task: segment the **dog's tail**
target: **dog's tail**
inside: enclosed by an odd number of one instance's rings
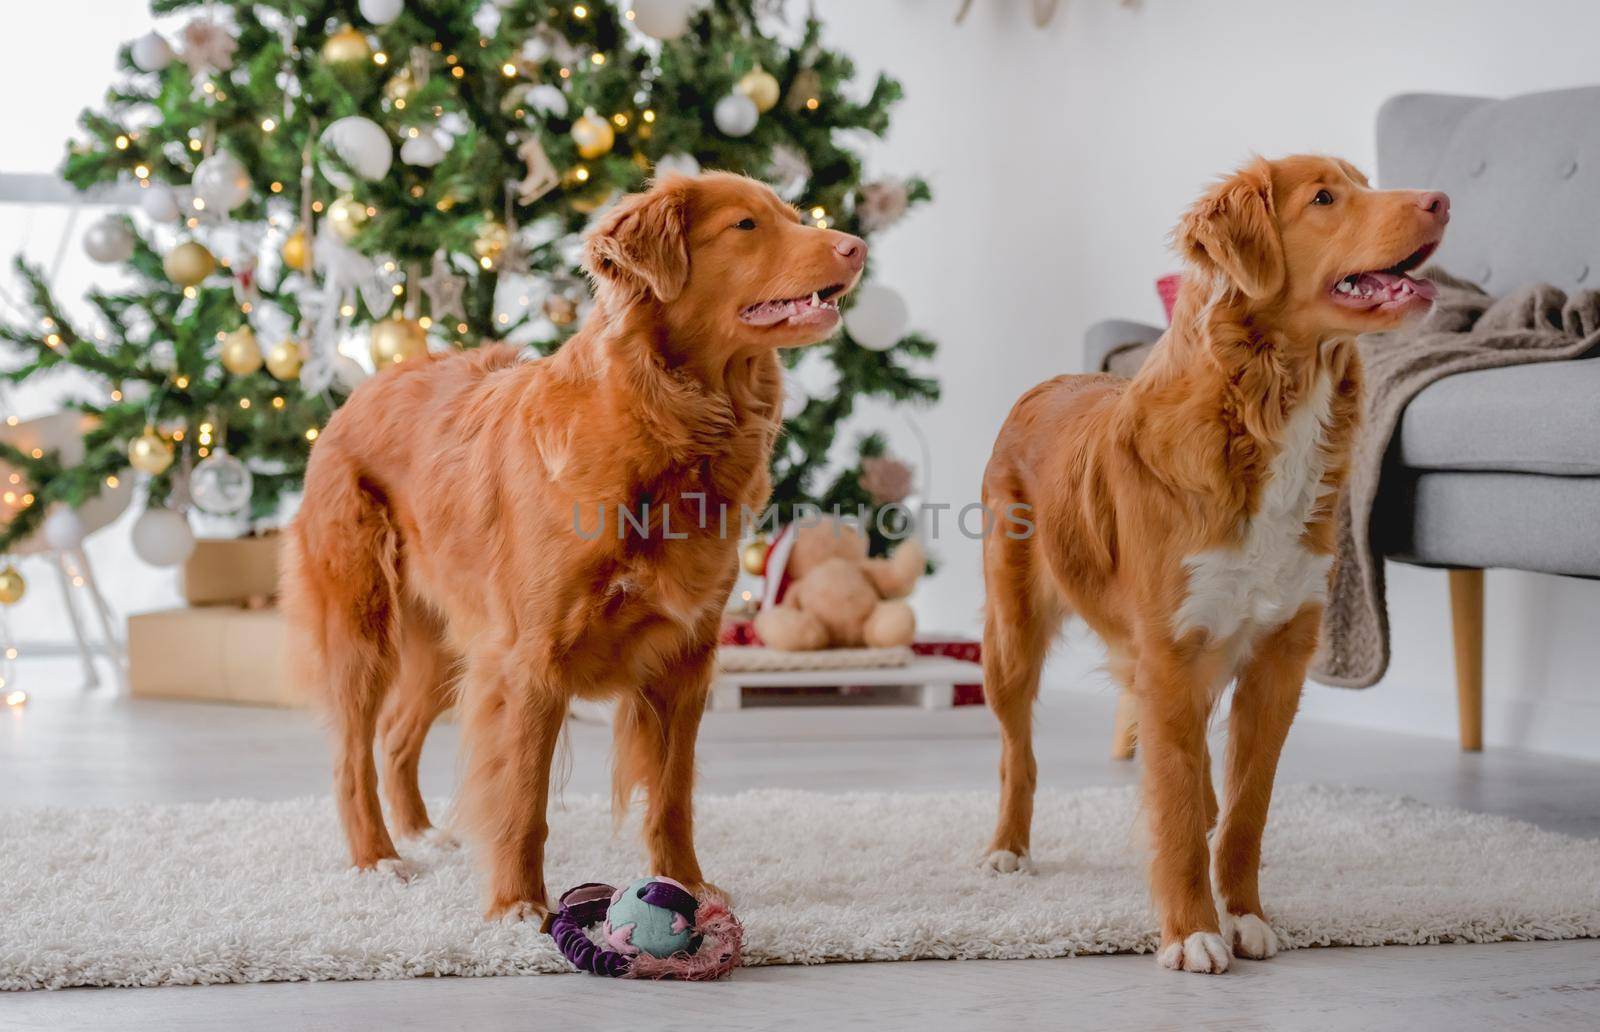
[[[382,695],[395,668],[400,591],[399,542],[385,500],[374,486],[364,482],[351,459],[319,443],[320,452],[308,469],[303,505],[285,536],[280,565],[282,604],[289,633],[289,654],[296,684],[304,687],[313,702],[362,726],[373,720]]]

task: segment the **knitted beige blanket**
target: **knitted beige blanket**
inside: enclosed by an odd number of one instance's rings
[[[1426,319],[1406,330],[1364,336],[1358,341],[1365,371],[1364,422],[1353,453],[1349,479],[1338,504],[1339,550],[1323,620],[1321,646],[1310,674],[1324,684],[1355,688],[1371,686],[1383,676],[1391,657],[1382,559],[1372,548],[1370,523],[1388,452],[1406,406],[1421,390],[1445,376],[1478,369],[1574,358],[1600,346],[1600,291],[1586,291],[1570,296],[1550,285],[1530,285],[1497,299],[1435,267],[1424,272],[1439,287],[1436,303]],[[1155,345],[1141,344],[1113,349],[1104,359],[1103,371],[1132,377]]]
[[[1439,269],[1424,270],[1439,288],[1434,308],[1422,322],[1405,330],[1364,336],[1358,341],[1365,371],[1364,422],[1353,452],[1350,476],[1338,505],[1339,551],[1323,622],[1320,650],[1311,673],[1321,683],[1346,687],[1369,687],[1383,676],[1391,656],[1382,558],[1371,546],[1371,518],[1389,449],[1406,406],[1421,390],[1443,377],[1467,371],[1577,357],[1600,344],[1600,290],[1568,295],[1549,285],[1529,285],[1498,298]]]

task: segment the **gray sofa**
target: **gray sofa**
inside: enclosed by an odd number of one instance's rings
[[[1375,544],[1393,560],[1450,569],[1462,748],[1479,750],[1482,739],[1482,570],[1493,567],[1592,577],[1600,576],[1600,355],[1577,360],[1470,372],[1440,380],[1417,395],[1402,419],[1373,522]],[[1498,295],[1523,284],[1546,281],[1569,291],[1600,288],[1600,86],[1503,99],[1424,94],[1394,96],[1378,112],[1378,186],[1443,189],[1452,199],[1452,222],[1436,263]],[[1089,328],[1086,343],[1087,369],[1100,369],[1123,346],[1157,339],[1161,328],[1113,319]]]

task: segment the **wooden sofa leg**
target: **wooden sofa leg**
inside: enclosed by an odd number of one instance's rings
[[[1136,717],[1137,707],[1134,699],[1128,691],[1121,690],[1118,697],[1111,753],[1113,759],[1130,760],[1135,756],[1136,736]]]
[[[1448,572],[1452,615],[1458,702],[1460,743],[1463,751],[1481,751],[1483,746],[1482,731],[1483,715],[1483,639],[1484,571],[1480,569],[1453,569]]]

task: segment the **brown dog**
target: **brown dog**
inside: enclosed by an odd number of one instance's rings
[[[1030,506],[1036,534],[992,534],[986,541],[985,689],[1003,730],[1001,810],[987,865],[1002,872],[1027,866],[1035,772],[1030,715],[1046,650],[1065,615],[1079,613],[1106,643],[1115,677],[1136,701],[1152,844],[1152,892],[1161,917],[1161,965],[1203,973],[1227,970],[1232,952],[1263,959],[1277,950],[1257,894],[1260,847],[1276,767],[1314,649],[1335,546],[1332,502],[1345,477],[1363,389],[1355,335],[1394,327],[1429,308],[1433,286],[1407,276],[1436,249],[1448,219],[1449,201],[1442,193],[1376,190],[1348,163],[1306,155],[1275,162],[1256,160],[1215,187],[1186,214],[1174,237],[1189,266],[1169,330],[1132,382],[1102,375],[1057,377],[1023,395],[1002,429],[984,478],[984,501],[994,513]],[[1219,808],[1211,783],[1205,727],[1221,691],[1235,679],[1222,820],[1207,851]]]
[[[653,870],[695,888],[704,884],[692,841],[692,793],[696,736],[710,680],[719,619],[736,572],[737,525],[741,506],[764,506],[783,390],[776,349],[814,343],[832,333],[839,319],[836,303],[862,272],[866,247],[856,236],[809,227],[769,189],[741,176],[668,179],[616,205],[588,237],[584,261],[597,286],[596,306],[583,328],[552,357],[523,363],[506,347],[407,362],[368,381],[339,410],[317,442],[307,474],[305,502],[287,537],[285,606],[333,715],[336,797],[354,863],[362,869],[400,866],[379,806],[372,740],[382,734],[389,813],[401,837],[431,830],[417,782],[418,757],[430,723],[451,702],[461,702],[468,751],[460,804],[465,827],[483,846],[489,877],[488,916],[541,916],[548,910],[543,863],[551,758],[572,698],[616,698],[614,795],[623,807],[640,784],[648,796],[644,830]]]

